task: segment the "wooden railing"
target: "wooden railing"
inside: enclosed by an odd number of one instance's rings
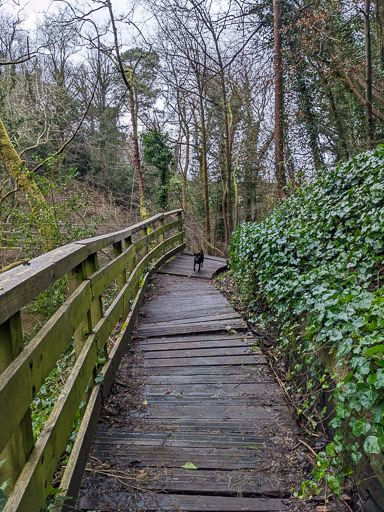
[[[93,435],[103,398],[108,391],[134,326],[140,304],[150,275],[170,258],[185,248],[183,226],[182,209],[160,214],[124,230],[68,244],[30,261],[28,265],[17,267],[0,276],[0,461],[4,461],[0,468],[0,487],[6,479],[12,491],[3,511],[39,511],[44,503],[55,471],[83,402],[87,403],[72,451],[60,484],[63,494],[70,497],[76,496],[84,467],[86,454]],[[38,438],[34,441],[30,408],[32,402],[64,351],[72,342],[75,347],[76,361]],[[68,276],[68,298],[30,342],[24,345],[21,309],[64,275]],[[107,342],[118,324],[120,330],[113,344]],[[113,285],[116,291],[114,298],[106,295]]]

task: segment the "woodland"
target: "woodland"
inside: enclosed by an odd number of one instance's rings
[[[183,207],[189,249],[226,257],[241,289],[250,321],[262,327],[274,316],[280,323],[275,358],[296,354],[286,380],[305,375],[298,412],[311,433],[330,420],[334,438],[317,456],[313,481],[304,482],[299,495],[317,494],[324,483],[336,495],[342,494],[342,486],[364,459],[373,468],[373,485],[383,481],[384,422],[383,251],[384,225],[384,0],[227,0],[223,2],[184,0],[148,0],[120,2],[111,0],[55,1],[36,17],[22,3],[0,0],[0,265],[4,270],[70,241],[112,231],[159,212]],[[319,395],[332,388],[333,405],[320,407]]]
[[[74,238],[102,230],[102,219],[117,207],[120,212],[112,222],[129,221],[166,208],[183,206],[193,246],[224,255],[233,228],[243,221],[262,221],[283,197],[332,168],[341,159],[347,159],[383,141],[383,2],[340,1],[282,2],[280,15],[275,17],[273,0],[253,2],[144,2],[122,5],[99,1],[73,5],[69,2],[55,2],[48,11],[30,20],[31,12],[11,2],[2,2],[0,47],[1,61],[1,220],[4,233],[2,247],[21,247],[21,256],[30,257],[49,245],[62,244]],[[106,206],[87,213],[88,191]],[[3,264],[11,262],[17,250],[2,254]]]

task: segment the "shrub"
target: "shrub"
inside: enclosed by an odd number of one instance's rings
[[[375,150],[361,154],[319,177],[314,183],[296,191],[285,201],[261,224],[249,223],[239,226],[232,235],[229,251],[230,265],[247,292],[250,302],[261,293],[281,319],[283,328],[279,341],[280,347],[288,347],[288,334],[305,318],[305,331],[299,347],[299,355],[309,366],[314,377],[318,376],[319,361],[317,354],[320,347],[326,347],[338,366],[345,366],[349,373],[337,385],[333,395],[338,402],[331,425],[335,430],[334,439],[318,457],[315,478],[326,481],[335,494],[340,492],[340,483],[350,469],[344,464],[347,458],[358,464],[363,452],[368,455],[381,453],[384,446],[384,359],[384,291],[384,145]]]

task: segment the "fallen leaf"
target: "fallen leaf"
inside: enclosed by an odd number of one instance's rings
[[[192,462],[188,462],[182,466],[179,466],[183,469],[190,470],[196,470],[198,469]]]
[[[168,394],[172,393],[172,390],[169,390],[164,393],[164,394],[168,395]]]
[[[148,404],[147,400],[144,400],[142,404],[146,406]]]

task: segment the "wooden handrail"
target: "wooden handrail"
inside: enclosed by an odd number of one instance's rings
[[[44,503],[49,485],[78,413],[80,403],[89,397],[88,404],[61,485],[68,496],[74,496],[85,459],[83,455],[92,436],[92,428],[100,408],[101,396],[107,392],[132,331],[149,277],[160,265],[185,248],[182,209],[153,216],[154,217],[119,231],[69,244],[29,261],[29,265],[14,268],[0,276],[0,460],[6,459],[6,463],[0,468],[0,481],[9,480],[12,492],[3,512],[28,510],[38,512]],[[37,440],[33,440],[30,406],[36,395],[63,352],[73,341],[75,346],[76,362],[48,419]],[[70,292],[67,299],[30,342],[24,346],[23,340],[20,309],[67,273]],[[113,258],[101,269],[98,265],[97,252],[109,247],[113,250]],[[110,305],[104,305],[103,294],[112,283],[117,283],[117,294]],[[107,351],[107,340],[119,321],[123,327],[112,350]],[[97,366],[102,354],[107,359],[103,367]],[[103,375],[103,380],[95,385],[96,367],[98,375]],[[134,241],[132,237],[138,232],[142,236]]]

